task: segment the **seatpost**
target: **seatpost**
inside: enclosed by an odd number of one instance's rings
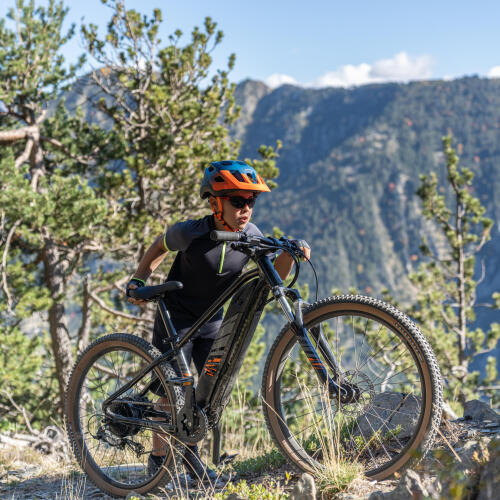
[[[162,297],[158,302],[158,306],[161,317],[167,333],[167,336],[162,341],[169,349],[173,349],[177,338],[177,333],[163,299]],[[182,349],[180,349],[175,359],[177,360],[179,371],[180,371],[179,376],[188,377],[192,375]]]

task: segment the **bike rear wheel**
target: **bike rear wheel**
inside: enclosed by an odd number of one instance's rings
[[[148,468],[148,458],[153,449],[153,433],[149,428],[112,421],[103,414],[102,403],[121,387],[131,380],[144,368],[160,355],[159,351],[141,338],[126,334],[113,334],[98,339],[82,353],[75,365],[68,384],[66,398],[66,424],[69,438],[75,457],[92,482],[111,496],[123,497],[132,491],[142,494],[168,483],[175,468],[175,454],[168,435],[163,434],[162,441],[167,450],[163,466],[155,469]],[[149,418],[149,412],[156,410],[163,412],[165,418],[175,424],[176,409],[183,405],[183,395],[180,388],[171,389],[165,380],[177,376],[169,363],[162,363],[119,397],[113,405],[113,412],[126,417]]]
[[[431,446],[441,417],[442,397],[441,376],[432,350],[422,334],[409,318],[389,304],[368,297],[350,295],[327,298],[304,308],[304,323],[309,332],[317,334],[319,328],[340,368],[342,380],[357,388],[359,394],[353,402],[343,403],[336,397],[331,395],[320,382],[289,325],[282,330],[272,346],[264,369],[262,391],[264,412],[269,430],[277,445],[291,463],[303,471],[314,472],[340,460],[359,463],[366,476],[379,480],[384,479],[409,464],[413,458],[422,456]],[[333,370],[327,365],[328,349],[316,346],[319,355],[333,378]]]

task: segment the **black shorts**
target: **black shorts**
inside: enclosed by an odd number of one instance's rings
[[[211,321],[202,326],[195,334],[190,341],[182,348],[188,365],[193,361],[197,371],[198,375],[200,375],[213,343],[221,326],[223,313],[222,308],[221,311],[214,316]],[[168,343],[164,342],[167,337],[167,333],[159,312],[158,310],[155,319],[153,334],[153,345],[159,349],[162,353],[169,349]],[[187,333],[192,326],[192,321],[172,315],[171,318],[178,335],[180,339]]]

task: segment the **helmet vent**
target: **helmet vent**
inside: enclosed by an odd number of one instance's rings
[[[240,165],[246,166],[246,163],[242,161],[238,161],[234,162]]]
[[[245,180],[241,174],[240,172],[234,170],[230,170],[231,174],[239,181],[241,182],[245,182]]]
[[[231,161],[221,161],[220,164],[224,166],[229,166],[233,164],[233,162]]]
[[[209,168],[208,166],[208,171],[211,172],[212,172],[216,169],[212,166],[210,166]]]
[[[220,176],[218,176],[214,178],[214,181],[217,182],[224,182],[224,179]]]

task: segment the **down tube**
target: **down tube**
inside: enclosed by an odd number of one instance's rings
[[[216,424],[230,399],[232,389],[265,306],[270,289],[269,285],[261,279],[256,279],[243,287],[235,294],[227,310],[221,327],[209,355],[199,380],[196,395],[197,402],[200,407],[205,409],[211,425]]]

